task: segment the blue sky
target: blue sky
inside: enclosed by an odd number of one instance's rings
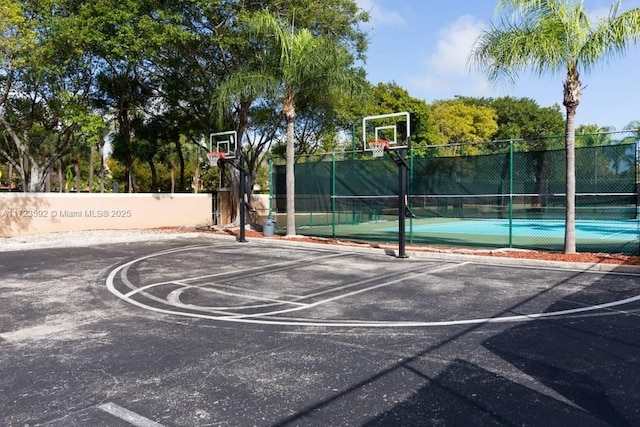
[[[533,98],[542,108],[558,103],[562,108],[562,84],[565,74],[521,75],[515,85],[504,82],[492,87],[481,74],[469,71],[467,60],[473,44],[482,29],[487,29],[491,21],[497,22],[495,14],[496,0],[455,0],[435,3],[427,0],[356,0],[359,6],[371,14],[371,21],[363,26],[369,35],[369,47],[365,67],[371,84],[394,82],[406,89],[410,95],[430,103],[435,100],[450,99],[457,95],[477,97],[494,97],[505,96]],[[640,119],[640,46],[632,45],[623,58],[614,58],[588,74],[580,74],[584,89],[576,118],[577,124],[596,124],[600,126],[612,126],[620,131],[632,121]],[[614,0],[584,0],[585,8],[591,17],[606,16]],[[623,0],[620,12],[640,6],[640,0]]]

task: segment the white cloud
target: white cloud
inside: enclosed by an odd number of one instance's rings
[[[436,51],[427,58],[427,66],[431,69],[440,74],[454,75],[456,76],[467,75],[467,60],[474,43],[481,31],[481,23],[471,16],[463,16],[457,20],[454,24],[441,31],[438,39]]]
[[[469,73],[468,58],[474,43],[482,30],[482,22],[471,16],[462,16],[449,26],[443,29],[438,35],[435,51],[427,53],[421,65],[425,69],[424,73],[410,78],[411,85],[420,92],[424,94],[426,98],[436,98],[451,97],[457,94],[476,95],[487,95],[490,91],[485,79],[481,76]]]
[[[355,0],[359,8],[369,13],[371,18],[369,24],[373,27],[388,25],[405,25],[405,20],[399,13],[385,9],[383,6],[379,4],[378,0]]]

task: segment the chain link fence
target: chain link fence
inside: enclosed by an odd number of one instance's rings
[[[418,244],[471,247],[561,250],[564,242],[566,195],[565,190],[566,164],[564,148],[557,148],[563,140],[556,137],[532,141],[519,140],[438,147],[440,152],[456,153],[448,156],[418,158],[408,153],[408,204],[415,218],[407,218],[407,242]],[[392,242],[398,240],[398,165],[388,156],[377,159],[358,153],[332,153],[298,158],[295,168],[296,182],[296,224],[298,234],[348,239]],[[578,251],[640,254],[638,136],[632,133],[619,133],[580,135],[576,137],[576,235]],[[277,161],[273,165],[272,205],[277,213],[286,213],[285,167]]]

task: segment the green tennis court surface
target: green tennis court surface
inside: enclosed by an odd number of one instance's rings
[[[411,244],[426,245],[486,248],[487,249],[508,247],[525,249],[559,251],[563,249],[565,224],[562,219],[515,219],[510,223],[508,219],[482,219],[472,218],[466,219],[444,218],[418,218],[411,221],[407,220],[406,229],[407,242]],[[579,251],[635,254],[639,252],[640,221],[636,219],[612,219],[608,220],[576,220],[576,240]],[[397,242],[399,238],[398,233],[398,221],[389,217],[384,220],[363,221],[351,224],[299,227],[299,233],[305,235],[367,241]]]
[[[462,220],[414,225],[411,229],[413,233],[440,233],[486,235],[512,235],[521,237],[562,238],[565,231],[565,223],[561,220],[526,220],[516,219],[512,221],[506,220]],[[585,220],[576,222],[576,238],[618,240],[636,240],[640,226],[640,221],[633,219],[629,220]],[[397,232],[397,227],[388,227],[381,230],[383,231]]]

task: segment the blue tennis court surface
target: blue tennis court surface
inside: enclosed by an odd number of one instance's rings
[[[433,233],[487,235],[509,235],[510,224],[508,219],[502,220],[456,220],[449,222],[413,225],[411,229],[413,233]],[[630,240],[637,239],[640,229],[640,222],[634,218],[627,220],[584,220],[576,221],[576,238],[591,239],[622,240]],[[515,219],[511,224],[514,236],[527,237],[542,237],[563,238],[565,227],[564,220],[529,220]],[[388,227],[380,231],[397,231],[397,227]]]

